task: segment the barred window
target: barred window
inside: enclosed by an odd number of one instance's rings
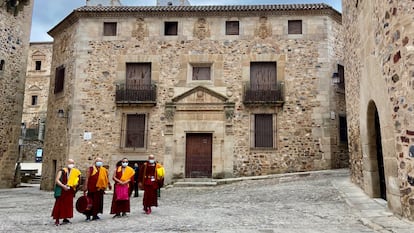
[[[192,80],[211,80],[211,74],[210,76],[211,71],[210,67],[202,66],[193,66],[193,71]]]
[[[273,148],[273,115],[271,114],[255,114],[254,117],[254,147],[257,148]]]
[[[144,148],[145,146],[145,127],[146,115],[144,114],[128,114],[127,117],[126,128],[125,147],[130,148]]]

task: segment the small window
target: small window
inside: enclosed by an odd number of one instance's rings
[[[0,62],[0,70],[4,70],[4,66],[5,62],[6,61],[2,60]]]
[[[63,91],[64,87],[65,72],[65,68],[63,66],[59,66],[61,67],[56,68],[55,74],[55,78],[54,93],[56,94]]]
[[[338,64],[337,69],[338,69],[339,83],[339,84],[343,84],[345,83],[344,78],[344,66]]]
[[[347,129],[347,124],[346,117],[344,116],[339,116],[339,134],[340,142],[342,143],[346,143],[348,142]]]
[[[35,70],[40,71],[41,70],[41,66],[42,62],[40,61],[35,61]]]
[[[257,148],[273,148],[273,115],[271,114],[255,114],[254,117],[254,147]]]
[[[117,30],[117,23],[115,22],[104,22],[104,36],[116,36]]]
[[[165,22],[165,35],[177,35],[178,29],[178,22]]]
[[[193,66],[193,69],[192,80],[211,80],[211,68],[209,67]]]
[[[239,35],[239,21],[226,21],[226,35]]]
[[[126,134],[125,147],[130,148],[144,148],[145,144],[145,122],[146,118],[145,114],[129,114],[127,115],[126,128]]]
[[[38,96],[37,95],[33,95],[32,98],[31,105],[34,106],[38,104]]]
[[[289,20],[288,23],[288,34],[302,34],[302,20]]]

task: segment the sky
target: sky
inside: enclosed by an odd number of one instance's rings
[[[53,38],[46,33],[55,26],[75,9],[85,5],[86,0],[34,0],[34,4],[31,34],[30,42],[38,42],[53,41]],[[338,11],[342,12],[341,0],[189,0],[191,5],[249,5],[272,4],[298,4],[321,3],[325,3],[331,6]],[[120,0],[122,5],[135,6],[152,6],[156,5],[156,0]]]

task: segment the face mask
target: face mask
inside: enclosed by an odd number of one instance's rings
[[[70,169],[74,168],[74,164],[69,164],[66,166]]]
[[[103,162],[98,161],[97,163],[96,161],[96,166],[99,167],[101,167],[103,164]]]
[[[128,166],[128,162],[123,162],[122,165],[124,167]]]
[[[149,160],[149,163],[153,164],[155,161],[156,160]]]

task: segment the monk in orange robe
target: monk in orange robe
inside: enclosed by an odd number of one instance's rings
[[[128,159],[124,158],[121,162],[117,167],[115,171],[113,176],[113,180],[115,181],[113,198],[111,208],[111,214],[115,214],[114,218],[118,217],[125,216],[127,212],[130,212],[130,200],[129,198],[132,192],[134,185],[134,178],[135,170],[128,165],[129,163]],[[128,190],[128,200],[118,200],[117,191],[122,186],[127,186]]]
[[[143,164],[142,168],[140,168],[139,183],[139,188],[144,189],[143,204],[143,210],[144,210],[146,214],[150,214],[152,212],[151,207],[154,206],[158,207],[157,196],[157,190],[159,187],[159,177],[157,177],[157,164],[155,161],[154,155],[150,154],[148,158],[148,161]]]
[[[86,221],[90,221],[92,215],[92,220],[96,220],[100,219],[98,215],[99,213],[103,213],[103,207],[104,195],[106,188],[112,189],[111,185],[109,181],[108,170],[103,166],[103,162],[102,158],[95,158],[95,164],[88,168],[84,188],[84,194],[87,190],[87,196],[92,199],[92,209],[85,213],[86,217]]]
[[[60,225],[60,219],[63,219],[63,225],[71,222],[67,219],[73,217],[73,197],[74,199],[76,189],[79,183],[79,180],[81,173],[78,169],[74,168],[74,159],[67,159],[67,167],[64,168],[58,171],[55,181],[57,187],[60,191],[59,192],[55,190],[55,196],[56,200],[52,212],[52,216],[55,221],[56,226]]]

